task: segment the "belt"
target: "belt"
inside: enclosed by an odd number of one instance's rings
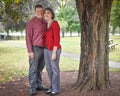
[[[38,48],[42,48],[44,47],[38,46],[33,46]]]

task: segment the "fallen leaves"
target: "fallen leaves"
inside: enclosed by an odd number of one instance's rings
[[[0,89],[6,89],[6,87],[4,86],[0,86]]]
[[[30,86],[28,82],[24,84],[26,85],[25,86],[29,87]]]

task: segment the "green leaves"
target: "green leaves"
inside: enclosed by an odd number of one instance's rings
[[[70,32],[74,31],[78,32],[79,29],[80,31],[80,25],[79,21],[76,20],[77,15],[78,17],[76,9],[74,7],[65,5],[66,6],[61,7],[58,11],[57,18],[61,23],[61,21],[65,23],[63,23],[62,22],[62,27],[63,25],[64,24],[68,24],[65,26],[64,27],[66,27],[67,31],[71,31]]]
[[[29,0],[2,0],[0,3],[0,18],[5,30],[7,33],[8,36],[9,34],[9,30],[13,30],[11,31],[15,30],[16,32],[20,30],[21,27],[23,31],[23,25],[25,29],[25,24],[21,25],[21,22],[25,22],[28,18],[30,16],[26,16],[29,15],[25,12],[27,12],[25,8],[24,8],[26,4],[26,2]]]
[[[118,27],[120,27],[120,1],[118,0],[114,0],[113,3],[111,12],[110,23],[111,26],[116,29]]]

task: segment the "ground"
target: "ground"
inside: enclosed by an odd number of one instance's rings
[[[16,78],[9,82],[8,83],[0,84],[0,96],[29,96],[28,90],[29,88],[28,80],[27,77],[14,77]],[[111,88],[109,89],[107,89],[100,91],[99,90],[93,91],[86,95],[87,96],[120,96],[120,72],[111,72],[110,74]],[[77,72],[76,71],[74,72],[61,72],[61,93],[56,96],[81,96],[81,95],[78,91],[74,90],[70,90],[69,88],[76,80],[77,76]],[[43,84],[48,87],[49,85],[49,83],[48,78],[46,73],[43,73]],[[49,96],[47,95],[42,91],[37,91],[37,95],[35,96]]]

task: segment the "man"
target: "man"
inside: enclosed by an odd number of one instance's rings
[[[27,24],[26,29],[26,43],[28,51],[29,59],[29,65],[30,63],[29,70],[29,77],[30,91],[29,89],[30,95],[35,95],[36,93],[37,88],[38,90],[42,90],[46,91],[47,90],[44,86],[43,88],[41,74],[45,64],[44,61],[44,57],[43,53],[44,55],[43,43],[44,39],[43,41],[44,32],[46,31],[47,25],[42,18],[43,18],[43,7],[41,5],[37,5],[36,4],[35,9],[36,16],[31,19]]]

